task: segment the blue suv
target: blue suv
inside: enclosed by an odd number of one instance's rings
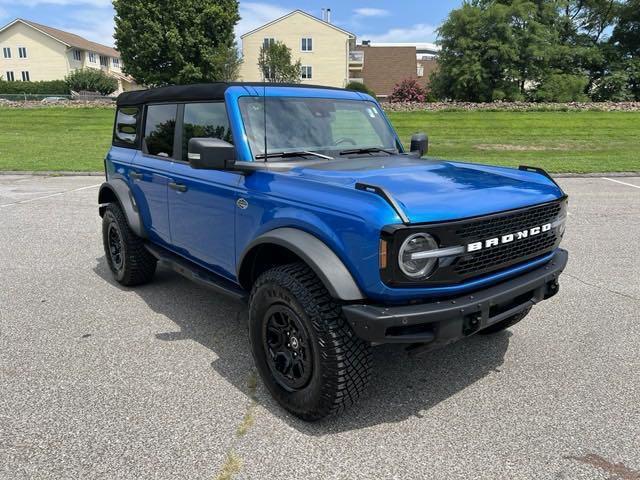
[[[106,181],[98,192],[106,258],[116,280],[127,287],[151,281],[158,261],[212,290],[248,302],[250,343],[257,368],[268,390],[285,409],[308,421],[336,413],[355,402],[370,380],[371,347],[383,343],[406,344],[412,353],[435,348],[476,333],[489,334],[508,328],[525,317],[533,305],[558,293],[558,278],[567,263],[567,252],[559,248],[565,227],[567,196],[545,171],[527,166],[516,169],[422,158],[427,149],[427,136],[416,133],[407,152],[377,101],[366,94],[341,89],[281,84],[220,83],[165,87],[123,94],[118,98],[112,146],[105,159]]]

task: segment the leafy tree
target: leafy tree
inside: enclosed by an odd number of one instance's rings
[[[236,78],[239,65],[233,30],[239,19],[237,0],[114,0],[116,45],[123,58],[125,73],[132,75],[139,82],[150,86],[230,80]]]
[[[590,99],[585,93],[585,89],[589,81],[587,75],[553,74],[543,80],[538,87],[534,95],[536,100],[544,102],[584,102]]]
[[[77,92],[82,91],[98,92],[102,95],[109,95],[118,89],[118,83],[116,79],[108,75],[99,69],[89,68],[85,68],[72,71],[65,77],[65,81],[69,89]]]
[[[260,50],[258,61],[258,65],[262,73],[264,78],[270,81],[280,83],[299,83],[301,80],[301,61],[292,62],[291,50],[283,42],[276,41],[271,43],[263,45]]]
[[[611,40],[620,50],[623,55],[628,58],[640,58],[640,0],[628,0],[624,6],[620,9],[619,20],[613,31]]]

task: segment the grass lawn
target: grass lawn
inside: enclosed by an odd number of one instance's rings
[[[389,114],[392,122],[407,145],[413,132],[426,131],[430,138],[430,156],[493,164],[516,166],[522,164],[540,166],[552,172],[640,171],[640,113],[603,112],[396,112]],[[109,147],[114,111],[106,108],[85,108],[77,109],[52,107],[44,109],[12,109],[0,108],[0,170],[45,170],[102,171],[103,159]]]

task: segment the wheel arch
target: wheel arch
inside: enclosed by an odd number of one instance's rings
[[[99,190],[98,199],[100,217],[104,216],[107,204],[112,203],[118,203],[123,210],[128,223],[133,232],[140,237],[145,238],[147,237],[141,217],[136,203],[129,187],[124,180],[115,178],[108,181],[102,184]]]
[[[304,231],[293,228],[278,228],[261,235],[247,246],[240,258],[238,270],[238,279],[243,288],[250,290],[254,282],[260,274],[272,266],[300,261],[308,265],[318,276],[333,298],[344,301],[357,301],[365,298],[352,275],[344,264],[329,246],[316,237]]]

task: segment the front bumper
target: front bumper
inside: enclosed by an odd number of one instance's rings
[[[558,248],[553,257],[545,265],[519,276],[479,291],[453,298],[415,305],[399,306],[386,306],[362,304],[347,305],[342,307],[345,316],[356,335],[362,339],[374,343],[423,343],[434,347],[448,344],[477,332],[493,324],[510,317],[539,302],[555,295],[559,289],[558,278],[568,262],[568,252]]]

